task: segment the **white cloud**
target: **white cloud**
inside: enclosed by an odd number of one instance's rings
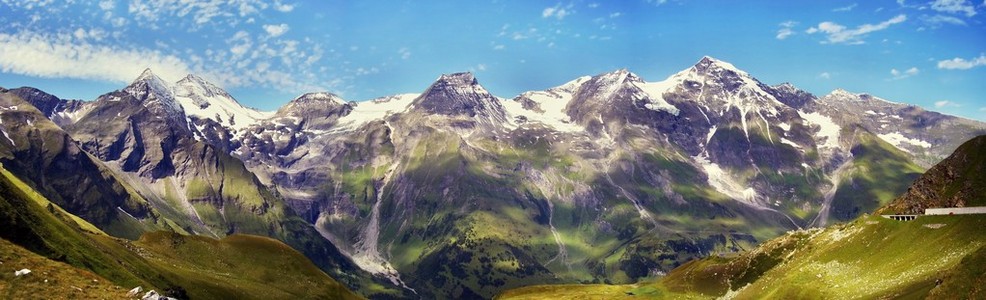
[[[796,33],[790,28],[782,28],[778,30],[776,37],[776,39],[781,40],[782,40]]]
[[[794,30],[792,28],[798,23],[794,21],[785,21],[787,22],[780,23],[781,28],[777,31],[776,39],[781,40],[783,40],[792,35],[796,34]]]
[[[941,69],[964,70],[986,65],[986,55],[982,54],[978,57],[968,60],[958,57],[948,60],[943,60],[938,62],[937,67]]]
[[[832,22],[820,22],[817,26],[809,28],[805,33],[812,34],[820,32],[827,35],[827,40],[822,43],[843,44],[861,44],[865,43],[862,39],[865,35],[874,32],[887,29],[892,25],[901,23],[907,20],[906,15],[902,14],[877,24],[863,24],[854,29],[849,29],[842,25]]]
[[[263,0],[130,0],[127,11],[133,16],[136,23],[153,28],[157,28],[163,25],[171,27],[175,21],[175,17],[181,18],[180,23],[190,22],[192,29],[200,28],[206,24],[214,21],[226,25],[235,25],[250,16],[256,15],[272,6]],[[288,9],[283,5],[274,5],[274,9]]]
[[[936,11],[957,14],[961,13],[968,17],[976,16],[976,12],[973,4],[966,0],[937,0],[931,3],[931,9]]]
[[[501,50],[505,49],[505,45],[499,44],[495,45],[494,44],[493,50]]]
[[[362,76],[366,75],[375,74],[379,72],[379,69],[375,67],[367,68],[366,68],[361,67],[356,69],[356,72],[355,72],[357,76]]]
[[[146,68],[151,68],[159,76],[168,80],[174,81],[188,74],[191,68],[180,58],[155,51],[135,48],[127,49],[97,45],[72,39],[67,36],[51,36],[28,32],[22,32],[13,34],[0,33],[0,71],[10,73],[47,78],[69,78],[129,83]]]
[[[104,1],[99,1],[98,6],[103,10],[109,11],[114,9],[115,7],[115,1],[113,0],[102,0]]]
[[[857,3],[853,3],[853,4],[843,7],[836,8],[831,11],[836,12],[848,12],[852,10],[859,5]]]
[[[616,18],[621,16],[623,14],[620,12],[615,12],[610,14],[609,13],[609,18]]]
[[[398,49],[398,54],[400,55],[401,59],[406,60],[410,58],[411,54],[411,52],[405,47]]]
[[[935,108],[952,107],[960,107],[961,105],[957,103],[950,101],[946,100],[942,100],[934,103]]]
[[[296,7],[292,4],[287,4],[283,3],[280,1],[275,1],[274,6],[275,10],[282,12],[290,12]]]
[[[914,67],[911,68],[904,71],[899,71],[895,68],[890,71],[891,75],[893,76],[892,80],[897,80],[907,78],[916,75],[920,72],[918,68]]]
[[[545,8],[542,12],[542,18],[549,18],[553,17],[559,20],[563,19],[574,12],[571,9],[571,5],[563,8],[560,3],[553,7],[549,7]]]
[[[831,74],[828,72],[822,72],[816,77],[827,80],[830,79],[831,79]]]
[[[270,37],[277,37],[282,35],[287,32],[290,28],[288,24],[281,23],[283,24],[273,25],[274,24],[263,25],[263,29],[268,33]]]
[[[944,24],[948,24],[965,26],[967,23],[961,19],[951,16],[942,15],[938,15],[930,16],[922,16],[920,19],[929,25],[933,28],[937,28]]]

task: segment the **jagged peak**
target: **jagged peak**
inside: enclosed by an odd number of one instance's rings
[[[185,77],[178,81],[178,83],[189,82],[212,85],[215,86],[211,82],[197,75],[193,74],[187,74]]]
[[[853,93],[841,88],[837,88],[828,94],[827,97],[832,96],[830,97],[849,98],[857,98],[858,94]]]
[[[413,101],[414,109],[440,114],[451,115],[475,114],[503,116],[502,108],[497,98],[488,92],[470,72],[463,72],[442,75],[418,97]]]
[[[616,70],[600,74],[591,78],[591,79],[604,85],[608,85],[617,84],[615,85],[637,82],[644,82],[639,76],[625,68],[621,68]]]
[[[150,68],[146,68],[133,82],[123,90],[139,98],[147,97],[150,94],[154,94],[166,100],[173,100],[173,86],[162,79],[152,72]]]
[[[795,90],[799,90],[796,86],[789,82],[784,82],[782,83],[774,86],[772,87],[776,89]]]
[[[718,70],[731,71],[741,76],[749,76],[748,73],[738,68],[734,65],[728,62],[714,58],[710,56],[704,56],[690,69],[702,73],[713,73],[714,70]]]
[[[134,80],[134,82],[146,80],[155,78],[160,79],[157,75],[154,74],[150,67],[144,69],[141,74]]]
[[[198,93],[205,97],[220,96],[231,99],[236,102],[227,91],[207,80],[194,74],[189,74],[175,84],[179,87],[175,93],[193,94]]]
[[[453,84],[465,84],[469,85],[478,84],[478,82],[473,73],[469,72],[457,72],[459,73],[443,74],[435,81],[440,82],[445,82]]]
[[[311,92],[300,95],[291,101],[292,103],[311,102],[327,102],[339,104],[347,103],[341,97],[335,94],[328,92]]]

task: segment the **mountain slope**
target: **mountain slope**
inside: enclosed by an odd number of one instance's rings
[[[721,253],[741,252],[786,231],[852,219],[892,200],[922,169],[920,162],[934,159],[933,153],[952,146],[956,139],[986,127],[982,123],[918,111],[847,91],[819,98],[788,84],[769,86],[730,63],[705,56],[694,65],[658,82],[649,82],[626,69],[579,78],[553,88],[523,93],[512,99],[499,98],[486,90],[472,73],[443,74],[420,93],[390,96],[364,102],[350,102],[330,93],[305,93],[272,114],[241,107],[227,92],[193,75],[172,86],[147,71],[129,86],[78,105],[39,96],[29,102],[47,105],[74,139],[117,178],[183,231],[217,237],[238,233],[255,233],[283,239],[352,287],[361,286],[371,273],[404,290],[383,292],[392,296],[439,298],[491,297],[503,289],[538,283],[612,282],[629,283],[664,274],[690,259]],[[906,130],[883,121],[899,118],[908,124]],[[921,130],[956,131],[930,138]]]
[[[12,92],[0,93],[0,105],[3,109],[0,113],[0,127],[6,139],[0,140],[0,160],[6,168],[27,182],[53,202],[116,236],[135,238],[146,230],[182,230],[175,223],[161,216],[149,203],[129,186],[123,183],[108,169],[81,149],[66,132],[50,121],[39,111]]]
[[[95,101],[85,103],[86,110],[73,122],[64,125],[71,137],[35,111],[26,124],[45,126],[53,135],[60,136],[69,154],[77,157],[70,160],[89,164],[66,164],[60,160],[40,166],[26,166],[28,162],[40,164],[39,159],[30,160],[23,158],[11,160],[8,164],[17,174],[46,171],[72,185],[51,190],[57,201],[59,193],[78,193],[72,199],[89,201],[66,206],[70,212],[79,214],[114,235],[135,239],[145,232],[163,230],[220,237],[235,233],[247,233],[274,237],[305,253],[318,265],[349,285],[363,287],[379,286],[369,274],[361,271],[308,223],[294,215],[281,199],[267,190],[241,162],[209,144],[197,141],[184,116],[182,107],[176,102],[172,87],[147,70],[132,84],[121,90],[104,95]],[[53,155],[63,144],[41,141],[30,144],[32,151]],[[30,136],[34,131],[10,131],[12,146],[23,135]],[[100,180],[107,181],[111,191],[118,194],[99,193]],[[5,117],[31,112],[31,107],[15,112],[3,111]],[[36,179],[38,183],[53,184],[60,181]],[[138,208],[117,203],[137,202]],[[90,191],[77,186],[90,187]]]
[[[512,100],[492,96],[471,73],[444,74],[419,94],[399,95],[366,102],[348,102],[334,95],[298,97],[270,118],[249,127],[238,139],[240,147],[229,150],[271,187],[362,268],[414,289],[421,295],[438,298],[489,297],[504,289],[540,282],[601,282],[628,283],[664,273],[689,260],[719,252],[738,252],[792,229],[848,220],[887,203],[923,170],[912,162],[916,157],[890,144],[863,120],[865,110],[838,109],[791,85],[769,86],[727,62],[708,57],[660,82],[648,82],[625,69],[576,79],[552,89],[524,93]],[[440,261],[460,261],[460,267],[436,267]],[[955,127],[964,135],[977,127]]]
[[[950,156],[930,169],[903,194],[896,198],[893,203],[878,210],[878,214],[923,214],[925,208],[957,207],[974,206],[986,206],[986,184],[986,154],[981,150],[986,148],[986,136],[979,136],[963,144]]]
[[[633,295],[640,297],[666,297],[708,299],[722,297],[737,299],[766,299],[811,298],[827,299],[862,298],[982,298],[986,292],[978,284],[986,281],[982,271],[986,266],[986,235],[981,230],[986,223],[986,217],[979,215],[945,216],[925,216],[906,222],[866,215],[848,223],[829,227],[794,231],[765,243],[750,251],[741,254],[716,256],[692,261],[672,271],[655,283],[637,286],[579,287],[614,297]],[[977,172],[953,173],[944,170],[984,170],[986,162],[976,158],[986,151],[986,136],[980,136],[960,146],[958,150],[918,179],[909,192],[879,210],[890,212],[896,207],[935,206],[954,196],[918,198],[911,196],[917,190],[934,185],[942,189],[966,186],[977,186],[983,183]],[[503,294],[504,299],[546,297],[565,292],[566,287],[548,287],[520,289]],[[960,199],[982,199],[982,191],[970,190],[955,196]],[[943,174],[963,174],[947,177]]]
[[[33,298],[50,292],[52,297],[96,295],[122,297],[130,287],[141,286],[177,297],[208,298],[317,298],[354,299],[358,298],[311,263],[300,254],[282,243],[266,238],[236,235],[218,241],[203,237],[187,237],[172,233],[148,233],[136,242],[110,237],[92,225],[49,202],[5,169],[0,169],[0,234],[4,251],[22,252],[21,246],[32,252],[15,259],[3,258],[4,267],[30,268],[35,272],[25,277],[11,280],[10,286],[3,286],[4,295],[22,295],[28,287],[39,285],[41,280],[50,279],[41,290],[31,290]],[[80,276],[93,280],[73,286]],[[35,258],[33,253],[37,253],[49,259]],[[49,258],[72,266],[52,262]],[[118,286],[108,286],[106,280]]]

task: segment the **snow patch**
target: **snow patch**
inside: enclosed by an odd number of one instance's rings
[[[802,146],[799,145],[785,138],[781,138],[781,143],[789,145],[797,149],[802,149]]]
[[[902,144],[906,143],[915,146],[927,149],[933,146],[931,143],[918,139],[909,138],[898,132],[886,134],[880,134],[877,136],[903,151],[910,153],[910,151],[906,149],[902,148]]]
[[[780,123],[776,125],[778,126],[778,127],[785,131],[790,131],[791,125],[787,123]]]
[[[409,107],[413,100],[419,96],[419,94],[400,94],[397,95],[356,103],[352,111],[347,115],[339,118],[337,127],[332,131],[339,130],[352,130],[372,121],[381,120],[393,114],[405,112]]]
[[[526,98],[538,104],[541,112],[525,109],[520,101],[502,101],[503,106],[509,116],[512,119],[518,116],[522,116],[527,117],[528,121],[537,122],[551,127],[560,132],[584,132],[585,128],[572,121],[565,111],[566,108],[574,97],[574,94],[582,84],[591,79],[589,76],[583,76],[567,83],[561,86],[543,91],[538,91],[526,92],[517,98]]]
[[[719,192],[736,200],[744,202],[751,205],[760,206],[756,201],[760,197],[752,187],[748,187],[733,180],[728,172],[720,167],[719,165],[711,162],[705,154],[693,157],[697,164],[704,170],[708,177],[708,184]]]
[[[273,112],[262,112],[242,106],[224,90],[198,77],[191,75],[178,82],[175,88],[175,99],[183,108],[187,116],[193,116],[203,119],[210,119],[227,128],[238,130],[246,128],[262,120],[267,119],[273,116]]]
[[[646,94],[648,103],[644,105],[646,108],[657,111],[665,111],[676,116],[680,113],[679,109],[665,100],[663,94],[678,84],[678,82],[673,80],[667,80],[663,81],[650,83],[633,83]]]
[[[819,148],[835,149],[839,149],[839,142],[841,127],[834,122],[828,117],[816,112],[810,113],[806,113],[802,111],[798,111],[799,115],[806,121],[811,124],[819,126],[819,131],[815,135],[816,140],[821,142],[819,144]]]

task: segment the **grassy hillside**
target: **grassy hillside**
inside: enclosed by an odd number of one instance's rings
[[[635,298],[756,299],[944,299],[985,298],[986,292],[982,287],[986,280],[986,227],[986,215],[924,216],[909,222],[896,221],[877,216],[864,215],[849,223],[827,227],[793,231],[767,242],[752,250],[733,256],[714,256],[688,262],[655,282],[638,286],[540,286],[508,291],[500,296],[504,299],[546,298],[570,298],[576,290],[597,295],[602,298],[620,298],[634,294]],[[915,207],[941,206],[942,202],[956,206],[967,203],[976,204],[983,196],[981,174],[986,162],[981,158],[986,145],[986,136],[968,141],[951,156],[915,181],[906,194],[878,211],[910,211]],[[880,163],[878,158],[899,153],[877,141],[870,141],[864,134],[853,152],[856,157],[852,172],[864,171],[874,177],[899,178],[911,166]],[[886,196],[870,194],[877,202],[861,204],[872,205],[885,201]],[[875,180],[856,176],[857,184],[871,184]],[[870,155],[882,151],[883,155]]]
[[[74,286],[84,289],[77,295],[82,298],[101,298],[119,290],[106,285],[94,283],[83,287],[73,285],[80,276],[110,282],[124,292],[136,286],[157,290],[178,298],[294,299],[299,298],[338,299],[355,299],[359,298],[320,270],[302,255],[281,242],[263,237],[234,235],[221,240],[180,235],[173,233],[149,233],[136,242],[110,237],[83,220],[68,213],[50,202],[4,169],[0,169],[0,238],[18,246],[0,244],[4,271],[8,267],[42,270],[37,275],[52,276],[48,287],[40,290],[53,292],[48,298],[76,298],[58,293]],[[15,298],[37,282],[25,278],[9,281],[4,295]],[[34,257],[24,251],[35,253],[41,257]],[[3,276],[12,275],[13,271],[4,272]],[[84,290],[90,288],[98,290],[89,293]]]
[[[129,289],[118,286],[100,276],[88,271],[57,261],[41,256],[1,238],[0,240],[0,298],[7,299],[118,299],[125,297]],[[15,271],[27,268],[33,272],[23,276],[15,276]]]
[[[621,298],[634,294],[634,299],[659,298],[713,299],[725,296],[734,299],[799,299],[952,298],[980,298],[986,295],[981,284],[986,281],[986,235],[981,231],[986,225],[986,216],[928,216],[909,222],[894,221],[877,216],[865,216],[850,223],[819,229],[794,231],[768,242],[754,250],[732,258],[713,257],[692,261],[676,269],[657,282],[635,286],[590,285],[574,287],[564,286],[549,286],[531,287],[505,292],[498,299],[576,298],[586,295],[597,295],[601,298]]]

